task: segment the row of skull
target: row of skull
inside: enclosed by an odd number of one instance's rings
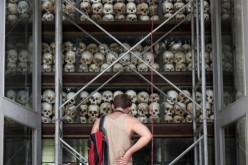
[[[173,122],[175,123],[192,122],[192,114],[187,114],[181,110],[179,106],[175,105],[168,104],[168,102],[162,102],[164,111],[165,112],[161,113],[160,112],[162,108],[160,104],[156,102],[152,102],[149,106],[147,103],[132,104],[130,115],[138,118],[141,122],[146,123],[150,122],[159,123],[162,121],[161,118],[164,118],[164,122],[169,123]],[[86,123],[84,122],[93,123],[95,119],[101,116],[112,112],[111,103],[105,102],[100,105],[88,105],[84,104],[80,106],[80,111],[77,111],[75,106],[66,106],[64,115],[63,120],[67,122],[67,119],[71,119],[75,120],[80,117],[80,123]],[[52,105],[46,102],[42,102],[42,117],[47,118],[54,118],[54,110]],[[213,119],[213,113],[209,103],[207,103],[207,116],[208,120]],[[197,110],[197,117],[196,117],[198,121],[202,121],[202,115],[199,108]],[[192,113],[192,102],[187,105],[187,110]],[[182,102],[180,106],[184,105]]]
[[[31,13],[31,4],[25,0],[8,0],[7,4],[6,5],[6,18],[7,22],[12,23],[17,22],[19,20],[26,20],[30,19]]]
[[[105,90],[101,92],[95,91],[89,92],[85,90],[84,90],[80,92],[78,98],[76,94],[76,92],[69,92],[67,93],[63,92],[63,102],[65,102],[70,106],[79,104],[86,104],[99,105],[103,102],[107,102],[111,103],[116,95],[124,93],[128,95],[131,99],[133,104],[141,103],[145,103],[147,104],[153,102],[157,102],[157,103],[162,101],[161,95],[155,92],[150,94],[149,93],[145,91],[141,91],[137,92],[134,90],[130,89],[125,91],[119,90],[113,91],[109,90]],[[172,89],[165,92],[166,101],[170,104],[173,105],[178,102],[181,102],[185,104],[189,103],[191,99],[192,94],[189,90],[185,89],[179,92],[176,92],[178,91]],[[42,101],[45,102],[52,104],[55,102],[55,92],[51,89],[45,89],[42,95]],[[211,106],[214,102],[213,90],[211,89],[207,89],[206,92],[206,100]],[[202,102],[202,96],[201,92],[197,91],[195,94],[197,104]]]

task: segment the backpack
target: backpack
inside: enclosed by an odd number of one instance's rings
[[[108,163],[108,146],[107,142],[106,133],[104,129],[103,130],[103,125],[105,117],[106,116],[102,116],[100,119],[99,127],[99,131],[95,132],[96,133],[91,134],[88,142],[88,148],[89,146],[88,153],[88,161],[89,165],[107,165]]]

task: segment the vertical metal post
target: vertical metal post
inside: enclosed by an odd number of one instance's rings
[[[57,0],[59,1],[56,1],[56,13],[55,32],[55,42],[56,46],[55,51],[55,90],[56,95],[55,102],[55,149],[55,165],[57,165],[61,164],[62,160],[62,149],[60,141],[60,136],[62,136],[62,123],[64,122],[60,122],[61,114],[59,108],[61,103],[61,99],[62,79],[62,57],[61,59],[62,54],[61,50],[62,50],[62,13],[61,15],[62,4],[61,0]]]
[[[202,84],[202,107],[203,125],[203,135],[204,155],[204,165],[208,165],[208,147],[207,130],[207,125],[206,108],[206,85],[205,62],[205,35],[204,18],[204,1],[202,0],[200,0],[200,23],[201,41],[201,66]]]
[[[195,45],[196,47],[195,38],[195,23],[194,8],[193,9],[191,19],[191,42],[192,48],[191,46],[192,60],[192,99],[195,100],[195,94],[196,82],[195,65]],[[193,138],[194,142],[198,141],[197,140],[197,136],[194,133],[195,132],[197,128],[196,121],[196,107],[194,103],[192,102],[194,104],[193,109],[193,118],[192,123],[193,129]],[[198,160],[197,147],[198,146],[194,147],[194,164],[197,165]],[[192,7],[194,5],[195,1],[193,1],[192,3]]]

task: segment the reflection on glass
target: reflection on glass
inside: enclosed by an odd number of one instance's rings
[[[32,10],[31,6],[32,6],[31,1],[12,1],[6,0],[6,10],[5,41],[6,45],[5,50],[5,96],[10,99],[24,106],[29,107],[33,106],[30,98],[32,91],[31,92],[32,86],[32,59],[33,55],[32,42]]]
[[[4,128],[4,140],[5,144],[4,149],[4,165],[22,164],[24,165],[28,164],[28,165],[32,164],[32,129],[15,122],[10,119],[6,118],[5,117]]]
[[[247,147],[246,146],[246,138],[247,140],[246,134],[247,122],[245,116],[237,121],[226,126],[224,130],[225,132],[225,164],[228,165],[241,165],[246,164],[246,154],[248,151]]]
[[[244,64],[243,41],[243,28],[242,19],[243,21],[242,12],[242,0],[221,0],[221,10],[222,44],[222,58],[223,82],[224,86],[223,91],[223,101],[224,99],[223,105],[226,106],[244,96]]]

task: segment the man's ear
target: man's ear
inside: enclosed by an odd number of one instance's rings
[[[112,109],[115,109],[115,106],[112,104],[111,103]]]

